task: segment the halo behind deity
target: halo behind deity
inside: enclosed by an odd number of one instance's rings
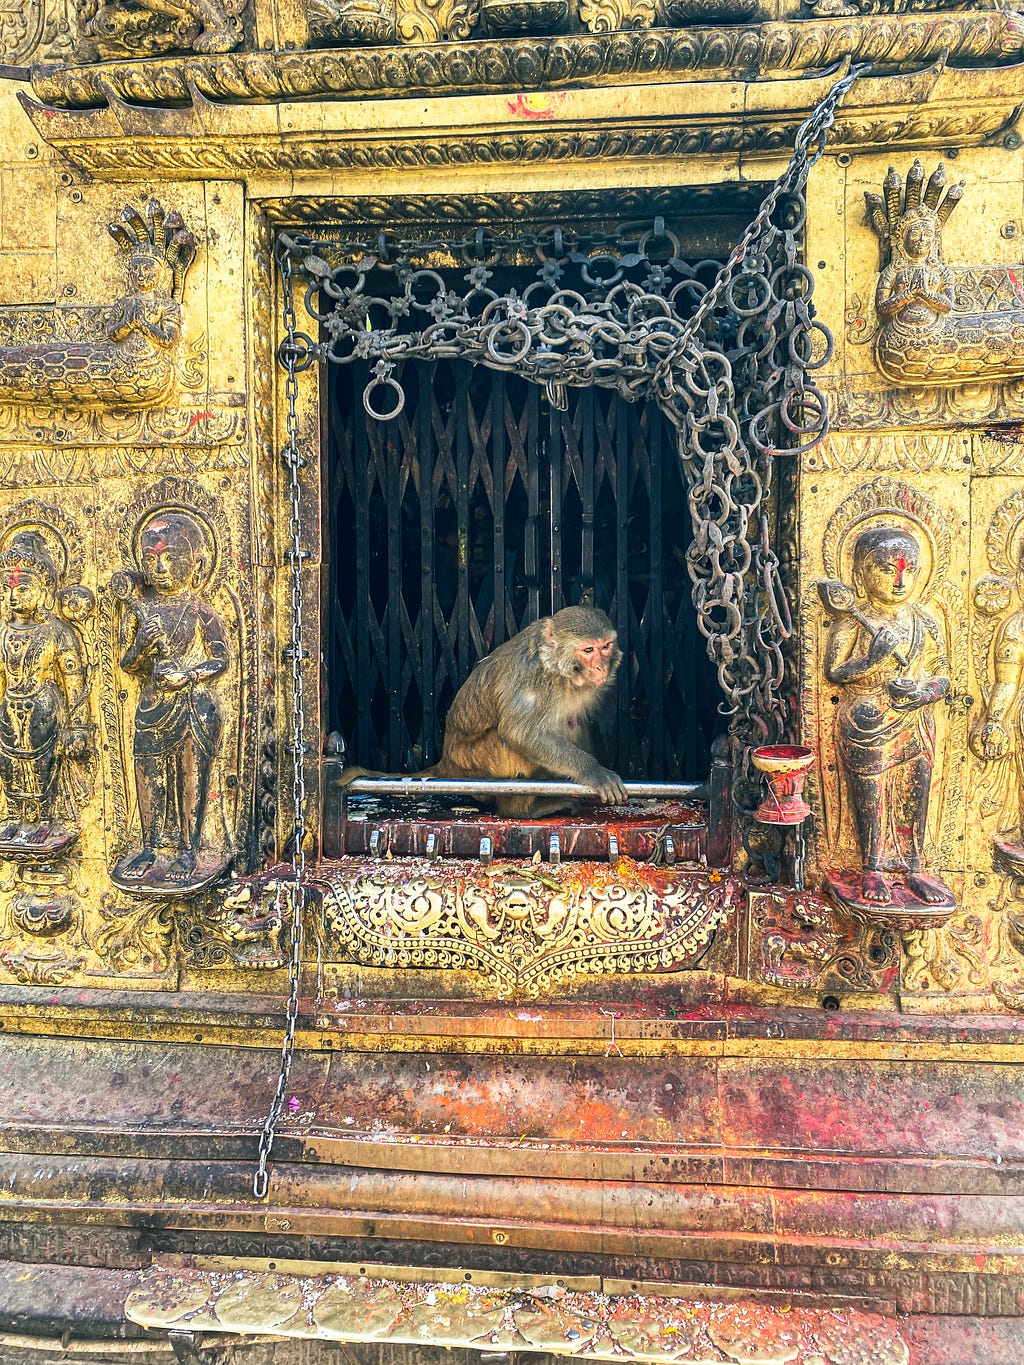
[[[158,508],[149,510],[137,523],[132,533],[132,551],[134,563],[141,572],[142,566],[142,538],[148,528],[170,516],[180,516],[193,523],[200,532],[202,543],[201,549],[206,566],[202,579],[196,586],[205,587],[215,576],[219,568],[219,555],[218,542],[212,523],[207,516],[193,505],[182,502],[165,504]]]
[[[989,526],[986,538],[986,547],[988,562],[993,573],[1014,583],[1021,571],[1021,557],[1024,552],[1024,490],[1019,490],[1006,498],[996,509]]]
[[[856,490],[838,507],[828,523],[823,540],[823,557],[826,574],[845,583],[852,582],[854,546],[861,533],[876,527],[887,526],[908,532],[919,546],[920,570],[913,597],[917,601],[927,601],[946,577],[951,553],[951,535],[944,516],[934,502],[909,486],[889,477],[881,477]]]

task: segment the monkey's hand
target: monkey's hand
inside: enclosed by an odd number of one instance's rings
[[[595,764],[594,772],[587,777],[586,785],[591,786],[603,803],[611,805],[626,804],[628,797],[622,779],[615,773]]]

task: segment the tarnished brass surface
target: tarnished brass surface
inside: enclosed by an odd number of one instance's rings
[[[1020,279],[1024,216],[1020,17],[1009,11],[882,5],[525,0],[95,3],[32,2],[0,13],[0,63],[40,62],[26,82],[0,81],[0,883],[0,1253],[15,1265],[0,1289],[0,1351],[18,1362],[81,1357],[134,1358],[176,1329],[213,1335],[226,1360],[321,1365],[320,1346],[378,1365],[428,1344],[493,1351],[839,1365],[1014,1360],[1024,1313],[1021,1061],[1024,1056],[1024,465]],[[621,864],[579,882],[545,865],[552,886],[510,872],[321,861],[322,659],[331,487],[317,371],[297,375],[298,504],[293,510],[280,457],[287,415],[275,233],[334,225],[351,242],[530,225],[640,223],[680,210],[695,254],[727,254],[843,60],[875,61],[851,89],[809,183],[801,257],[837,348],[819,375],[832,412],[828,439],[782,465],[764,527],[789,570],[795,632],[780,689],[794,698],[790,737],[814,749],[806,891],[765,882],[728,829],[738,864],[722,877]],[[294,754],[306,766],[308,902],[297,977],[295,1049],[264,1201],[251,1194],[257,1137],[277,1081],[290,952],[284,883]],[[868,653],[884,621],[857,538],[878,527],[912,537],[920,561],[870,697],[887,730],[853,752],[851,660]],[[301,692],[308,752],[293,743],[288,691],[294,533],[305,607]],[[736,807],[757,810],[760,781],[743,754],[733,754]],[[941,226],[941,253],[911,250],[911,218]],[[966,189],[955,214],[930,176],[940,160]],[[160,1331],[123,1320],[124,1295],[146,1271],[132,1302]],[[584,1283],[538,1298],[568,1268]],[[942,890],[932,901],[907,881],[917,871]],[[60,1334],[91,1322],[89,1343]]]
[[[157,1268],[127,1297],[127,1318],[146,1327],[322,1338],[343,1341],[382,1340],[487,1351],[510,1350],[592,1358],[649,1361],[680,1358],[702,1365],[725,1359],[738,1365],[809,1365],[823,1359],[831,1365],[844,1365],[852,1348],[879,1365],[907,1365],[909,1353],[894,1320],[849,1309],[776,1308],[757,1303],[716,1304],[690,1299],[596,1293],[561,1281],[544,1285],[524,1281],[501,1288],[423,1280],[394,1281],[352,1273],[307,1277],[226,1265],[217,1269]]]

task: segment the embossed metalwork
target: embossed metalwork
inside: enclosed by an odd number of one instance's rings
[[[886,177],[883,196],[866,192],[868,218],[879,240],[882,262],[874,303],[882,325],[875,340],[875,362],[886,377],[901,385],[953,385],[996,378],[1001,382],[1024,374],[1024,310],[1019,305],[1019,291],[1006,271],[976,267],[962,283],[959,299],[954,288],[954,275],[943,259],[942,229],[964,194],[964,182],[948,186],[945,168],[941,163],[926,181],[922,163],[916,159],[903,182],[893,167]],[[1007,297],[1018,306],[1006,307]]]
[[[495,864],[492,876],[480,864],[460,863],[426,869],[421,862],[347,866],[333,877],[327,864],[316,875],[323,897],[324,924],[331,954],[366,966],[466,969],[482,973],[498,994],[546,995],[576,977],[680,970],[697,966],[715,931],[733,913],[742,890],[733,877],[654,868],[624,860],[614,867],[582,864],[539,874],[531,865]]]
[[[226,53],[241,45],[243,37],[242,17],[246,0],[86,0],[77,7],[76,19],[78,35],[74,56],[81,62],[160,55],[171,52]]]
[[[616,77],[733,75],[744,79],[782,72],[821,72],[843,61],[872,62],[890,69],[920,70],[948,51],[950,63],[1013,64],[1024,54],[1024,34],[1013,11],[992,10],[930,15],[908,14],[816,19],[762,25],[733,22],[719,26],[656,27],[638,32],[595,32],[553,37],[481,38],[426,52],[405,44],[389,47],[392,0],[310,0],[309,23],[325,40],[382,44],[348,51],[229,53],[215,57],[198,54],[185,61],[159,58],[37,70],[33,75],[33,92],[43,103],[66,108],[101,109],[109,95],[155,107],[191,102],[193,89],[201,100],[268,100],[350,93],[442,91],[547,90]],[[891,119],[881,128],[877,108],[863,113],[864,139],[883,145],[896,131]],[[970,125],[962,110],[946,120],[947,137],[958,145]],[[752,129],[746,145],[754,146],[758,135]],[[726,129],[716,127],[719,149]],[[933,116],[921,110],[934,133]]]
[[[195,255],[195,240],[177,212],[166,213],[157,200],[150,198],[142,214],[130,204],[108,230],[126,255],[128,291],[102,314],[105,339],[28,341],[0,344],[0,409],[16,402],[52,407],[140,408],[153,406],[169,395],[176,379],[173,349],[182,329],[181,297],[185,274]]]
[[[246,583],[236,577],[230,532],[218,503],[193,484],[170,477],[145,490],[125,508],[120,550],[126,567],[115,572],[104,594],[101,621],[104,723],[117,760],[112,764],[112,806],[118,833],[111,879],[124,891],[153,899],[192,896],[223,874],[244,837],[248,816],[238,797],[252,779],[255,736],[248,736],[241,720],[253,692],[251,597]]]
[[[949,574],[952,537],[948,523],[934,502],[898,480],[880,477],[854,491],[833,514],[824,530],[823,557],[827,578],[818,584],[823,634],[815,650],[824,680],[802,720],[820,744],[825,811],[820,852],[831,894],[848,909],[916,929],[942,924],[953,912],[955,901],[937,869],[954,867],[953,834],[960,802],[968,698],[962,633],[956,625],[964,616],[963,596]]]
[[[702,290],[674,251],[665,261],[649,250],[660,231],[645,232],[629,256],[597,239],[573,240],[558,228],[540,238],[502,239],[480,232],[461,241],[395,241],[382,234],[376,243],[347,244],[281,234],[278,257],[299,267],[307,282],[306,307],[326,335],[321,343],[300,335],[301,364],[369,362],[375,377],[363,395],[369,414],[397,416],[405,401],[392,373],[399,359],[450,357],[511,371],[543,385],[556,407],[564,385],[609,387],[631,401],[651,395],[675,428],[688,486],[694,538],[687,555],[697,616],[725,695],[746,740],[780,738],[786,725],[781,645],[788,632],[788,613],[762,501],[771,479],[771,456],[789,448],[810,449],[827,430],[826,407],[812,374],[831,354],[831,335],[812,313],[813,276],[799,261],[806,177],[822,151],[839,102],[861,72],[858,68],[836,85],[798,134],[794,156],[713,284]],[[535,251],[540,261],[536,280],[522,293],[499,294],[489,286],[492,264],[510,252]],[[452,291],[424,259],[438,250],[462,259],[466,266],[464,293]],[[373,292],[377,275],[389,282],[385,291]]]
[[[870,1359],[874,1365],[909,1365],[908,1349],[893,1319],[843,1308],[824,1309],[759,1305],[688,1300],[582,1290],[572,1280],[568,1289],[532,1283],[529,1277],[483,1286],[445,1282],[412,1283],[351,1273],[300,1277],[226,1265],[204,1270],[157,1267],[127,1297],[128,1320],[164,1332],[178,1324],[192,1332],[225,1332],[353,1342],[409,1342],[421,1347],[592,1355],[599,1359],[663,1361],[668,1337],[675,1355],[698,1360],[720,1359],[741,1365],[815,1365],[825,1359],[842,1362]]]
[[[1024,879],[1024,596],[1024,540],[1024,489],[1008,495],[995,510],[986,533],[987,559],[991,572],[976,581],[973,597],[975,610],[973,640],[975,670],[982,687],[982,704],[973,721],[969,746],[985,768],[980,790],[980,814],[985,823],[994,820],[993,848],[1016,878]]]

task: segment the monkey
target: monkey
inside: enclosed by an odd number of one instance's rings
[[[571,606],[534,622],[480,661],[455,696],[447,718],[440,762],[417,776],[457,779],[502,778],[566,778],[589,788],[605,803],[618,804],[628,799],[620,776],[602,766],[590,751],[590,721],[611,689],[623,657],[612,622],[602,610],[588,606]],[[497,799],[498,814],[506,816],[549,815],[567,807],[564,799],[509,795]],[[383,776],[352,767],[342,775],[346,783],[360,776]]]

